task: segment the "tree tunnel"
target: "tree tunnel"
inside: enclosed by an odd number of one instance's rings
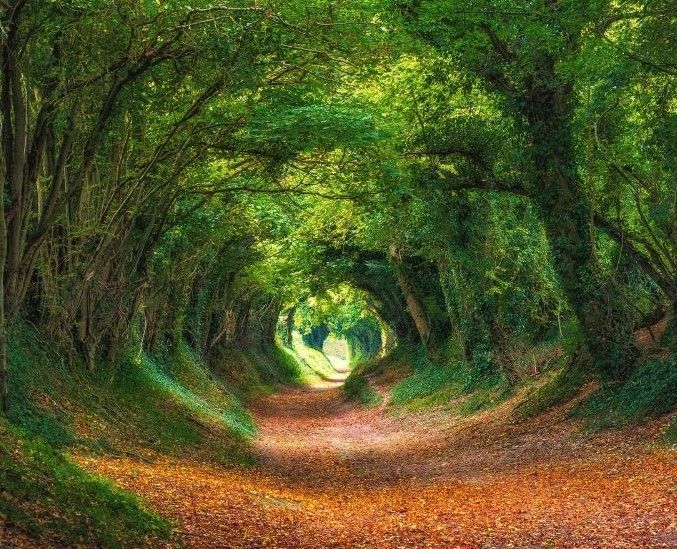
[[[134,348],[151,352],[185,342],[204,357],[220,356],[223,349],[271,345],[276,332],[289,345],[297,305],[345,283],[369,295],[368,307],[400,344],[424,345],[426,352],[437,353],[453,331],[470,363],[490,366],[507,339],[532,345],[568,325],[582,368],[621,380],[638,364],[633,332],[665,316],[675,334],[674,141],[672,102],[662,99],[672,73],[668,61],[647,63],[627,53],[651,43],[661,9],[637,23],[644,31],[622,37],[630,45],[605,51],[579,45],[604,38],[594,22],[623,23],[605,2],[573,17],[546,2],[540,7],[557,13],[508,25],[492,10],[432,27],[437,2],[404,2],[400,9],[382,11],[380,4],[314,7],[315,17],[284,3],[284,16],[258,8],[177,2],[5,2],[4,73],[2,161],[4,224],[0,223],[0,279],[0,410],[9,407],[7,336],[15,322],[29,321],[68,358],[92,368]],[[375,330],[342,335],[367,355],[378,344]],[[348,31],[355,10],[365,9],[355,21],[396,18],[368,33]],[[321,348],[328,331],[318,322],[305,333],[308,344]],[[377,46],[379,32],[385,46],[395,28],[407,39],[396,48]],[[591,71],[558,71],[571,63],[590,66]],[[293,323],[279,332],[279,314]],[[584,102],[578,89],[593,90]]]
[[[335,287],[326,289],[316,295],[306,297],[303,301],[293,304],[283,311],[278,320],[277,331],[277,341],[290,348],[299,344],[319,352],[339,357],[352,365],[365,361],[380,354],[384,348],[385,339],[382,334],[393,331],[379,315],[374,305],[374,297],[353,285],[344,283]]]
[[[315,274],[315,280],[327,277],[328,283],[311,287],[316,292],[309,296],[310,288],[303,299],[287,304],[278,320],[277,334],[279,342],[288,346],[293,346],[293,332],[298,331],[304,345],[321,351],[330,335],[346,342],[350,364],[354,365],[364,362],[398,345],[411,346],[422,344],[429,351],[434,351],[451,333],[451,323],[435,263],[421,257],[405,255],[402,251],[391,249],[390,254],[353,249],[337,249],[325,242],[322,251],[323,270]]]

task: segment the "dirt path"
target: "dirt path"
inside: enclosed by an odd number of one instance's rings
[[[393,416],[381,409],[365,410],[343,401],[337,384],[325,384],[322,388],[287,389],[256,403],[254,411],[261,429],[256,448],[261,464],[253,468],[225,469],[208,464],[163,458],[151,463],[109,458],[79,458],[82,463],[145,497],[151,505],[180,522],[182,539],[191,547],[382,547],[677,547],[677,515],[675,509],[677,466],[674,452],[650,444],[662,426],[658,423],[634,430],[608,432],[599,436],[583,436],[574,422],[562,420],[567,409],[556,410],[528,423],[512,424],[509,412],[514,402],[471,418],[454,418],[441,411]]]

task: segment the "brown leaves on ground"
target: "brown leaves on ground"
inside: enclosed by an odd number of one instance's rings
[[[286,390],[258,402],[255,409],[261,432],[256,446],[261,462],[257,467],[225,469],[211,464],[164,457],[150,463],[127,459],[79,457],[78,461],[88,468],[115,479],[122,486],[142,495],[159,512],[177,520],[183,541],[190,547],[511,547],[677,547],[677,516],[675,505],[677,470],[674,451],[650,446],[665,422],[656,422],[641,428],[585,436],[573,421],[565,419],[566,407],[525,423],[512,424],[510,412],[516,401],[470,418],[452,417],[440,410],[394,416],[381,409],[364,410],[342,401],[338,388]]]

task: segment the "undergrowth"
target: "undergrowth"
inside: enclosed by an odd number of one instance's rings
[[[139,457],[157,452],[177,456],[195,456],[222,464],[252,463],[249,442],[256,428],[237,391],[214,376],[185,343],[151,355],[131,349],[114,363],[100,363],[92,373],[81,364],[72,364],[44,344],[29,325],[17,322],[10,330],[8,351],[11,390],[10,411],[2,425],[0,459],[0,519],[35,536],[58,541],[61,546],[81,545],[114,547],[118,545],[135,545],[131,541],[166,537],[170,530],[168,525],[139,506],[135,499],[84,472],[62,455],[59,450]],[[273,372],[282,379],[296,375],[290,362],[286,371],[267,349],[247,355],[250,367]],[[264,372],[259,379],[269,379]]]
[[[306,383],[310,383],[321,380],[328,380],[333,378],[336,374],[334,367],[329,359],[323,352],[313,348],[304,344],[299,333],[295,332],[293,335],[293,344],[291,349],[289,349],[295,361],[303,371],[302,380]]]
[[[395,362],[406,363],[409,368],[408,374],[393,387],[389,401],[390,405],[403,406],[410,410],[416,410],[436,406],[454,407],[458,413],[466,415],[488,408],[506,399],[511,392],[511,385],[506,377],[500,372],[482,373],[468,365],[454,343],[450,342],[431,358],[422,347],[402,348],[395,351],[390,359]]]
[[[671,421],[663,436],[666,443],[673,446],[677,446],[677,416],[674,416]]]
[[[302,384],[309,381],[309,370],[304,361],[294,351],[276,344],[272,344],[263,348],[244,350],[233,349],[217,357],[211,361],[212,367],[225,382],[230,391],[244,400],[272,393],[279,384]]]
[[[638,366],[625,383],[604,384],[588,399],[576,408],[575,416],[584,419],[584,425],[592,430],[638,423],[673,411],[677,406],[677,358],[673,356],[662,360],[652,360]],[[675,430],[674,423],[668,430],[669,434]]]
[[[677,366],[675,356],[660,360],[651,360],[638,365],[629,378],[622,382],[602,382],[597,390],[573,409],[572,416],[583,420],[584,429],[594,430],[636,424],[669,413],[677,407]],[[519,406],[516,411],[517,417],[524,419],[535,416],[574,397],[591,377],[585,370],[574,365],[566,365],[556,371]]]
[[[369,382],[365,376],[360,374],[348,376],[343,386],[343,392],[346,398],[368,407],[375,406],[381,403],[382,397],[370,386]]]
[[[527,419],[538,415],[574,397],[585,383],[591,379],[584,369],[566,364],[548,373],[545,379],[514,412],[519,419]]]
[[[124,453],[149,450],[175,455],[199,452],[202,456],[221,462],[237,461],[238,456],[245,458],[247,441],[256,431],[250,415],[235,395],[211,374],[185,344],[175,349],[162,351],[153,356],[143,353],[129,352],[115,363],[100,363],[94,372],[88,372],[81,363],[69,367],[65,360],[45,348],[29,327],[19,325],[13,328],[10,340],[9,355],[12,387],[9,420],[31,433],[40,436],[55,447],[76,447],[97,452]]]
[[[22,429],[0,419],[0,517],[17,528],[50,545],[66,547],[77,546],[124,547],[157,546],[171,536],[171,525],[153,513],[144,509],[136,498],[114,487],[111,483],[87,473],[72,463],[38,436],[28,434]]]

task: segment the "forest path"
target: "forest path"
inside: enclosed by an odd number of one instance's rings
[[[177,520],[183,540],[190,547],[218,548],[223,547],[380,547],[677,547],[677,516],[674,506],[677,482],[675,452],[652,443],[666,422],[655,422],[640,428],[586,436],[567,416],[567,406],[525,423],[512,423],[510,413],[515,401],[468,418],[454,417],[441,409],[393,416],[386,408],[364,409],[343,400],[339,383],[325,383],[322,387],[286,388],[255,403],[254,411],[261,430],[255,447],[261,463],[249,468],[225,468],[206,463],[163,457],[151,463],[106,457],[82,458],[78,461],[144,497],[158,511]]]

